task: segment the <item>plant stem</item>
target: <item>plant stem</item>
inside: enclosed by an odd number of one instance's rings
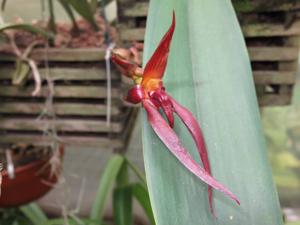
[[[55,16],[54,12],[53,1],[54,0],[48,0],[49,14],[50,16],[48,25],[50,30],[55,34],[56,34]]]

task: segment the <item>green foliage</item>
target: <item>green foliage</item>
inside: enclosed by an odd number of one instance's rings
[[[214,204],[218,219],[214,220],[209,211],[207,192],[207,186],[185,169],[170,153],[154,133],[149,125],[145,113],[143,117],[143,147],[146,172],[150,197],[157,225],[228,224],[259,225],[268,224],[277,225],[282,224],[282,220],[277,196],[272,179],[271,171],[268,163],[265,145],[261,127],[259,113],[248,55],[241,31],[230,1],[208,0],[152,0],[150,4],[146,32],[144,56],[144,62],[147,62],[162,36],[170,25],[173,8],[175,10],[177,21],[166,72],[164,77],[166,89],[177,100],[192,111],[200,123],[204,134],[211,164],[213,176],[226,186],[238,196],[241,202],[240,207],[218,192],[214,190]],[[197,159],[199,158],[193,141],[184,125],[176,117],[174,130],[179,136],[187,150]]]
[[[96,31],[99,30],[99,29],[94,18],[94,15],[90,5],[87,0],[79,0],[81,1],[75,0],[67,0],[68,4],[70,4],[77,13],[79,14],[91,24]]]
[[[130,187],[125,186],[122,186],[115,188],[113,195],[113,200],[114,216],[115,224],[118,225],[131,225],[133,224],[132,207],[132,196],[133,198],[132,192],[132,188]]]
[[[68,4],[68,0],[59,0],[59,1],[65,10],[69,17],[73,25],[73,28],[75,32],[79,32],[79,29],[76,22],[75,16],[70,5]]]
[[[27,24],[24,23],[20,24],[1,24],[0,27],[0,32],[2,32],[6,30],[23,30],[39,35],[41,35],[46,38],[51,39],[54,37],[53,34],[50,33],[42,29],[36,27],[30,24]]]
[[[37,225],[33,223],[18,209],[13,208],[9,208],[7,209],[0,209],[0,219],[1,217],[0,224],[3,225]]]
[[[55,15],[54,10],[53,4],[53,0],[48,0],[49,14],[50,16],[48,25],[51,32],[56,33]]]
[[[32,224],[36,225],[40,225],[46,222],[47,220],[47,218],[43,211],[36,205],[36,204],[32,203],[25,206],[21,206],[20,209],[20,210],[32,223]]]
[[[74,10],[86,20],[90,23],[94,30],[98,31],[100,29],[99,28],[94,18],[94,16],[99,5],[97,0],[93,0],[89,2],[88,0],[58,0],[59,2],[63,7],[72,22],[75,31],[78,32],[79,30],[75,20],[75,17],[73,11]],[[52,33],[56,33],[55,17],[55,13],[53,5],[54,4],[53,0],[48,0],[48,6],[50,18],[49,19],[49,29],[50,29]],[[2,12],[4,10],[7,3],[7,0],[2,0],[1,3],[1,8]]]
[[[101,224],[103,222],[102,220],[106,202],[108,197],[109,197],[109,192],[112,188],[116,179],[116,178],[120,171],[124,162],[124,158],[123,157],[119,155],[114,155],[108,162],[103,172],[101,179],[100,179],[98,188],[94,204],[91,211],[90,218],[92,220],[98,221],[98,224]]]

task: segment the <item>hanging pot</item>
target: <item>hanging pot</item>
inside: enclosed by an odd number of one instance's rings
[[[14,207],[29,203],[43,196],[52,189],[56,182],[61,171],[61,163],[59,163],[54,172],[51,169],[50,160],[50,156],[45,159],[39,159],[31,162],[25,165],[20,166],[16,167],[15,172],[15,176],[13,179],[9,178],[8,172],[5,169],[2,173],[2,181],[0,201],[0,207]],[[61,162],[63,157],[64,151],[64,146],[61,145],[59,151],[59,158]]]

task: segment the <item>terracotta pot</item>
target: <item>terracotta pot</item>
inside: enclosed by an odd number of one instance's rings
[[[51,174],[50,168],[49,159],[37,160],[23,166],[17,167],[15,170],[15,178],[11,180],[8,176],[7,171],[3,171],[2,176],[2,183],[0,201],[0,207],[14,207],[29,203],[41,197],[51,190],[58,179],[57,175],[60,174],[61,168],[61,163],[55,174]],[[64,152],[64,148],[62,145],[60,148],[60,159],[62,159]]]

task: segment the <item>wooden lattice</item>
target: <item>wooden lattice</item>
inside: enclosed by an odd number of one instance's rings
[[[247,46],[253,70],[254,79],[256,86],[258,99],[260,106],[266,106],[285,105],[290,104],[297,71],[299,46],[300,26],[300,3],[293,4],[285,3],[272,8],[263,8],[263,5],[253,4],[247,8],[239,6],[238,15]],[[119,16],[119,29],[120,37],[123,42],[144,41],[146,19],[148,8],[148,1],[118,0]]]

